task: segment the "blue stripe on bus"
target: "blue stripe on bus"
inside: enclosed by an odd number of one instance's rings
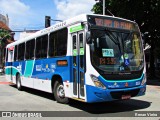
[[[144,78],[144,74],[142,74],[140,78],[129,80],[112,80],[114,81],[104,79],[102,76],[99,76],[98,79],[109,89],[119,89],[129,87],[127,88],[132,87],[140,86],[142,81]]]
[[[60,75],[62,78],[62,80],[66,80],[70,82],[72,82],[71,78],[72,72],[72,67],[71,65],[72,57],[67,56],[65,57],[49,58],[36,60],[24,61],[16,61],[12,63],[12,67],[12,68],[16,68],[15,69],[12,73],[14,72],[13,76],[14,74],[15,76],[17,72],[20,72],[21,75],[25,77],[38,78],[38,79],[51,80],[53,75]],[[68,64],[65,66],[57,66],[57,61],[59,60],[67,60]],[[10,65],[10,68],[7,68],[6,72],[8,73],[6,74],[10,74],[11,64],[10,62],[6,63],[6,67],[9,67]]]

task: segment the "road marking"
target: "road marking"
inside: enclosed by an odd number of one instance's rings
[[[147,88],[160,91],[160,86],[157,86],[149,85],[149,87]]]
[[[0,85],[7,85],[14,84],[10,82],[0,81]]]

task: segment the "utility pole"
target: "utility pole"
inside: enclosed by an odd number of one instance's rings
[[[103,15],[105,15],[105,0],[103,0]]]
[[[105,0],[103,0],[103,15],[105,15]],[[102,0],[94,0],[97,1],[102,2]]]

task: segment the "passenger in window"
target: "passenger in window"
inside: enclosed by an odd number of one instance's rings
[[[132,45],[134,56],[135,54],[136,65],[139,66],[140,64],[140,58],[141,58],[140,54],[141,56],[140,51],[140,40],[137,35],[138,34],[134,34],[133,37],[133,45]]]

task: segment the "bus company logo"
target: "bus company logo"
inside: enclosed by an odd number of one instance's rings
[[[48,68],[48,64],[46,64],[46,68]]]
[[[125,83],[125,87],[128,87],[129,86],[127,82]]]
[[[50,65],[50,68],[55,69],[56,69],[56,65],[54,63]]]
[[[42,69],[42,65],[36,65],[36,71],[41,71]]]
[[[115,82],[114,85],[115,86],[118,84]]]
[[[22,65],[20,63],[17,67],[17,68],[20,72],[22,69]]]
[[[113,85],[108,85],[108,88],[119,88],[120,87],[117,83],[116,81]]]

